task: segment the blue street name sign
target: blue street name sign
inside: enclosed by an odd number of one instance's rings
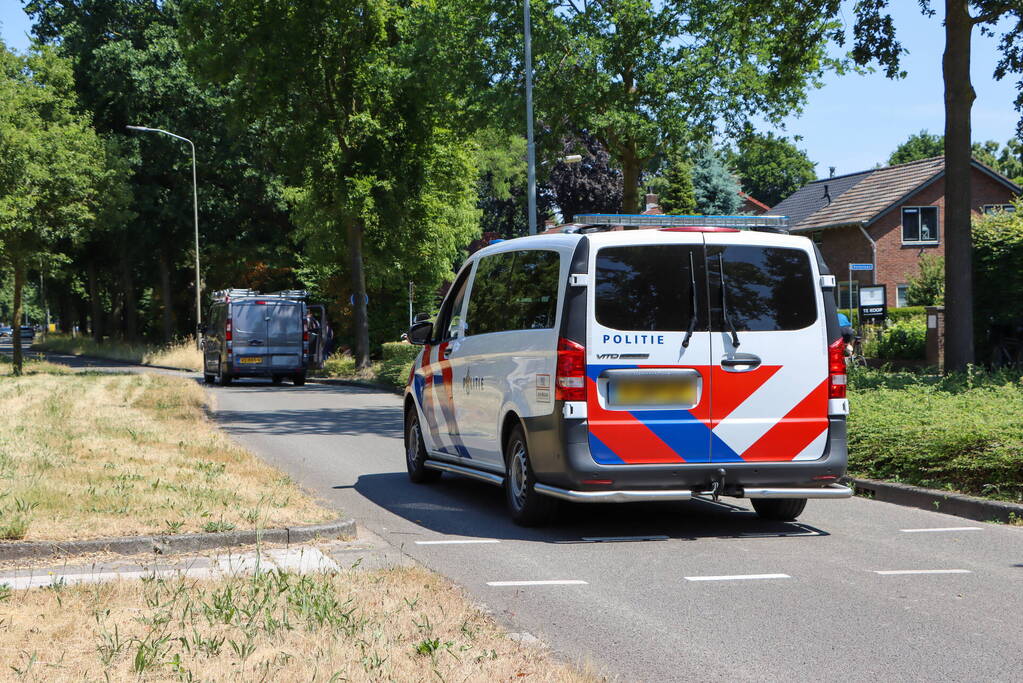
[[[869,263],[850,263],[849,266],[849,270],[856,271],[873,271],[873,264]]]

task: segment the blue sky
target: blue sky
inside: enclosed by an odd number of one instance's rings
[[[914,0],[892,0],[893,13],[900,41],[909,52],[903,59],[908,78],[890,82],[882,73],[835,75],[829,73],[822,88],[811,92],[802,115],[787,119],[784,134],[803,138],[797,143],[817,165],[818,176],[827,176],[829,166],[835,166],[837,174],[856,172],[886,161],[891,151],[911,134],[926,129],[934,133],[942,133],[944,120],[941,63],[944,34],[940,19],[922,17]],[[984,36],[975,30],[972,49],[972,77],[977,96],[973,109],[973,136],[975,140],[993,139],[1003,143],[1014,135],[1019,114],[1013,108],[1017,84],[1011,76],[1000,82],[993,81],[992,74],[998,59],[997,38]],[[30,23],[17,0],[0,0],[0,33],[8,45],[19,50],[27,48]],[[848,26],[853,21],[852,0],[843,3],[843,16]],[[934,0],[933,5],[940,8],[941,0]]]

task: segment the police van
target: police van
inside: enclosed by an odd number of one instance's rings
[[[323,357],[322,330],[326,329],[325,306],[307,303],[307,291],[291,290],[266,294],[247,289],[229,289],[215,292],[205,324],[200,327],[204,364],[204,379],[207,384],[217,382],[224,386],[241,377],[267,377],[276,385],[289,378],[295,386],[303,386],[309,369],[322,367]]]
[[[837,482],[846,471],[846,374],[834,295],[835,281],[811,240],[786,234],[784,217],[728,217],[588,215],[566,231],[498,242],[473,254],[458,273],[434,321],[417,322],[408,332],[410,342],[423,345],[405,391],[405,451],[410,480],[430,483],[446,471],[503,486],[512,519],[525,526],[550,520],[558,502],[686,501],[698,496],[748,498],[761,518],[794,521],[810,498],[847,498],[853,492]]]

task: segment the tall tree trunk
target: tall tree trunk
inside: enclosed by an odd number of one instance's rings
[[[354,306],[354,352],[358,370],[368,368],[370,364],[369,351],[369,330],[364,267],[362,250],[363,244],[363,227],[357,220],[348,219],[346,233]]]
[[[104,332],[102,303],[100,297],[97,269],[94,261],[90,260],[87,267],[87,273],[89,292],[91,323],[91,332],[94,340],[98,343],[103,342],[103,332]]]
[[[946,18],[945,23],[946,43],[943,59],[943,72],[945,96],[945,245],[946,272],[945,307],[946,334],[944,367],[946,371],[961,370],[974,361],[974,340],[972,286],[971,189],[971,111],[975,96],[970,77],[970,42],[973,22],[968,10],[968,0],[946,0]]]
[[[622,209],[623,213],[641,213],[638,184],[641,170],[640,163],[635,151],[635,144],[631,141],[626,143],[622,151],[623,192]]]
[[[125,251],[122,251],[120,257],[121,282],[124,300],[123,336],[126,341],[133,342],[138,338],[137,303],[134,286],[134,282],[128,257]]]
[[[15,376],[22,375],[23,365],[22,342],[20,331],[23,304],[22,300],[25,275],[24,261],[20,255],[14,253],[13,258],[14,278],[12,322],[12,336],[13,348],[12,371]]]
[[[171,286],[170,270],[167,260],[165,249],[161,249],[158,260],[160,275],[160,281],[161,299],[163,307],[162,314],[163,337],[165,342],[169,343],[173,339],[174,327],[174,321]]]

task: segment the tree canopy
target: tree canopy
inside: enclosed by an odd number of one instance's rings
[[[778,137],[770,132],[766,134],[749,133],[739,139],[736,149],[726,151],[727,164],[738,175],[743,190],[749,195],[769,206],[774,206],[797,190],[815,179],[815,164],[811,162],[806,153],[785,137]]]

